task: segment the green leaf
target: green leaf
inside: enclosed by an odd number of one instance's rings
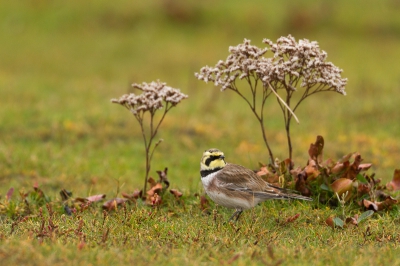
[[[323,184],[322,183],[320,187],[322,190],[331,191],[330,187],[328,186],[324,183]]]
[[[362,222],[361,221],[366,219],[374,214],[374,212],[375,211],[369,210],[364,212],[358,217],[357,222],[358,223]]]
[[[362,183],[368,183],[368,182],[365,177],[361,174],[357,174],[356,179]]]
[[[335,227],[337,226],[338,227],[343,228],[344,224],[344,221],[338,217],[335,217],[333,220]]]

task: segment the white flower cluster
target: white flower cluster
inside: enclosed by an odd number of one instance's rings
[[[221,90],[229,89],[233,89],[234,83],[237,78],[241,79],[252,76],[263,81],[266,88],[268,83],[274,83],[276,89],[284,88],[292,90],[296,89],[297,80],[301,80],[300,87],[310,88],[317,84],[329,90],[334,90],[345,95],[345,86],[347,83],[347,79],[340,78],[342,70],[338,68],[331,63],[326,61],[327,55],[326,51],[321,51],[317,42],[311,42],[305,39],[297,41],[290,35],[287,37],[280,37],[275,44],[266,38],[262,41],[269,45],[271,50],[274,54],[272,58],[267,58],[263,55],[269,50],[266,48],[262,49],[251,45],[249,40],[245,39],[243,44],[229,48],[230,54],[225,61],[219,61],[215,67],[202,67],[199,73],[194,74],[197,78],[206,82],[211,81],[217,86],[221,86]]]
[[[166,85],[166,84],[159,81],[148,83],[136,84],[132,84],[133,87],[142,91],[142,93],[138,95],[133,93],[125,94],[118,99],[112,99],[111,102],[120,104],[124,106],[128,109],[134,114],[147,111],[153,112],[164,107],[164,103],[170,103],[174,106],[184,99],[188,98],[188,96],[182,93],[181,93],[179,89],[175,89]]]
[[[234,48],[233,46],[229,47],[230,54],[225,61],[220,60],[214,68],[208,67],[208,66],[201,68],[200,73],[195,73],[195,76],[200,80],[204,80],[205,82],[212,81],[216,86],[220,85],[222,91],[228,88],[232,89],[232,84],[236,78],[242,79],[252,74],[259,74],[266,59],[262,56],[267,52],[267,49],[261,49],[250,44],[250,40],[245,39],[243,44],[240,44]]]

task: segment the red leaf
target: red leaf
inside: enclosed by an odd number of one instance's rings
[[[394,173],[393,178],[386,186],[389,190],[391,190],[395,191],[400,190],[400,169],[395,169]]]
[[[13,194],[14,190],[14,188],[10,188],[7,193],[6,196],[7,201],[9,201],[11,198]]]

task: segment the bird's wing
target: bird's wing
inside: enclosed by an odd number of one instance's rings
[[[251,170],[239,165],[227,164],[221,171],[218,175],[218,181],[220,186],[227,188],[227,189],[253,193],[260,192],[267,192],[275,194],[277,190],[269,186],[264,180]]]
[[[218,175],[218,186],[231,190],[245,192],[250,193],[257,197],[267,199],[294,199],[311,200],[313,199],[294,193],[294,191],[281,188],[270,185],[255,173],[249,169],[239,165],[227,164],[221,171]]]

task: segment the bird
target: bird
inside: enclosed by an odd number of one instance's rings
[[[314,199],[297,194],[294,191],[274,186],[264,180],[253,171],[243,166],[236,164],[226,163],[224,153],[215,147],[204,151],[200,164],[200,172],[202,184],[207,195],[217,204],[232,209],[236,210],[227,222],[234,220],[236,223],[243,211],[255,207],[260,203],[272,199],[297,199],[311,201]]]

